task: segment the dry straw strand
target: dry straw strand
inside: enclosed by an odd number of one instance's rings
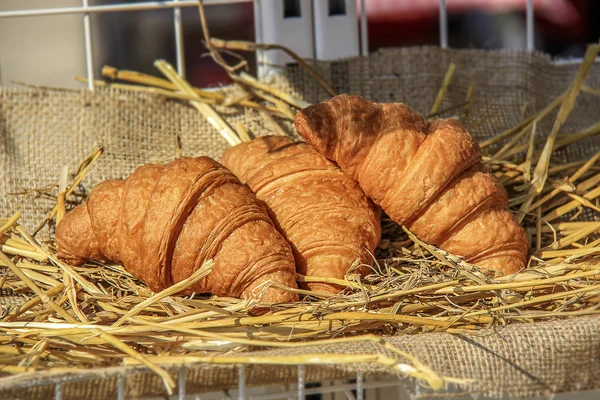
[[[446,73],[441,87],[438,93],[434,103],[431,110],[430,114],[436,114],[440,108],[441,104],[444,99],[449,85],[451,81],[456,69],[456,65],[451,62]]]
[[[0,323],[0,357],[3,363],[0,370],[9,374],[38,371],[72,372],[84,368],[144,364],[160,376],[170,391],[175,384],[162,366],[171,363],[241,364],[246,363],[275,365],[372,362],[391,367],[425,381],[435,388],[454,379],[438,375],[420,361],[386,343],[380,336],[435,331],[455,333],[483,333],[496,325],[600,314],[599,221],[584,219],[583,211],[595,213],[600,209],[595,201],[600,194],[600,153],[586,161],[558,165],[550,152],[600,133],[599,123],[571,135],[561,131],[579,91],[592,94],[582,83],[588,66],[585,62],[569,90],[524,120],[482,144],[488,165],[507,187],[512,206],[522,209],[521,220],[536,247],[528,268],[515,275],[499,277],[477,270],[464,260],[420,241],[385,218],[382,225],[383,239],[373,266],[361,281],[349,276],[342,280],[298,275],[300,282],[330,282],[346,287],[343,293],[332,295],[300,289],[301,303],[274,304],[258,316],[255,311],[258,302],[205,295],[180,296],[176,293],[211,271],[199,269],[189,280],[155,295],[118,265],[89,262],[78,268],[60,262],[52,244],[41,243],[18,224],[19,214],[0,220],[0,265],[8,270],[2,282],[5,289],[24,296],[26,303],[6,312]],[[246,91],[205,91],[192,87],[160,60],[158,64],[169,79],[153,78],[138,73],[107,68],[105,72],[110,78],[146,86],[135,89],[130,85],[112,84],[115,89],[138,90],[186,101],[230,107],[246,105],[262,111],[270,117],[293,117],[293,110],[309,104],[237,70],[245,65],[227,66],[229,73]],[[369,341],[382,346],[391,356],[372,354],[305,354],[301,356],[258,358],[245,352],[265,348],[293,348]],[[102,150],[97,148],[82,164],[72,185],[68,186],[63,172],[53,218],[61,219],[69,191],[80,183]],[[541,120],[560,107],[550,138],[544,136]],[[470,87],[465,104],[452,105],[437,113],[463,108],[463,122],[475,100]],[[228,133],[235,143],[252,138],[240,123]],[[448,91],[451,77],[449,69],[440,92]],[[236,49],[216,48],[219,42],[212,39],[213,51]],[[485,122],[486,116],[473,124]]]

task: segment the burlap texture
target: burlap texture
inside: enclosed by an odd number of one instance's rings
[[[95,92],[28,88],[3,90],[0,99],[0,209],[5,217],[19,209],[23,214],[22,221],[30,230],[45,217],[56,200],[40,193],[41,188],[55,194],[61,168],[66,164],[72,172],[81,160],[99,143],[107,150],[87,176],[81,189],[84,193],[103,179],[126,176],[142,163],[170,161],[176,155],[176,137],[180,136],[183,155],[207,155],[217,159],[227,145],[216,131],[193,109],[184,104],[149,95],[104,89]],[[319,63],[318,70],[338,92],[358,93],[379,102],[403,101],[424,114],[429,113],[450,62],[455,62],[457,69],[441,109],[464,103],[469,86],[474,86],[475,94],[466,124],[478,139],[489,137],[515,125],[520,121],[523,105],[527,104],[526,115],[542,108],[567,88],[578,66],[571,64],[556,65],[546,56],[537,53],[442,50],[435,48],[407,48],[381,51],[366,58]],[[475,379],[468,391],[497,395],[503,393],[519,397],[568,391],[600,388],[600,318],[587,317],[556,322],[514,325],[478,336],[461,337],[448,334],[427,334],[389,338],[391,342],[420,359],[440,374]],[[159,395],[165,392],[158,377],[143,368],[83,372],[77,376],[46,376],[42,373],[0,379],[0,398],[44,398],[53,396],[55,379],[64,378],[64,398],[115,398],[118,373],[126,373],[127,396]],[[235,367],[186,366],[188,393],[231,387],[238,383]],[[600,99],[592,94],[582,92],[562,134],[579,131],[597,122],[600,114]],[[294,68],[273,80],[276,85],[312,102],[322,99],[326,94],[299,69]],[[289,382],[296,380],[296,368],[247,366],[247,382],[254,385]],[[370,373],[386,372],[371,365],[307,367],[307,381],[351,377],[360,369]],[[600,150],[600,140],[590,139],[557,152],[556,157],[564,162],[583,159]],[[225,118],[231,122],[242,121],[254,134],[269,133],[261,118],[253,111],[232,113]],[[375,345],[312,348],[304,352],[384,352]],[[585,84],[600,89],[600,64],[595,64]],[[538,125],[539,135],[547,134],[553,122],[552,115]],[[40,236],[51,237],[52,229],[45,229]],[[292,349],[267,353],[294,354]],[[443,115],[450,116],[463,111],[459,109]]]
[[[515,324],[478,335],[463,336],[446,333],[430,333],[392,337],[387,339],[393,345],[414,355],[441,375],[473,379],[472,383],[465,386],[450,388],[452,392],[480,393],[484,395],[498,397],[505,395],[518,398],[562,392],[600,388],[600,318],[585,317],[565,322],[546,322],[534,324]],[[56,383],[61,381],[64,399],[113,399],[117,397],[119,375],[124,378],[125,398],[163,395],[165,391],[160,377],[144,367],[129,367],[87,371],[76,374],[28,374],[0,379],[0,398],[13,399],[53,398]],[[213,366],[196,364],[185,366],[186,393],[191,394],[237,388],[238,382],[237,366]],[[391,370],[372,364],[305,366],[306,382],[353,378],[359,370],[367,376],[374,375],[395,374]],[[255,356],[335,353],[342,354],[361,354],[370,353],[396,356],[376,343],[352,344],[311,346],[305,348],[252,352]],[[298,376],[298,367],[245,365],[246,386],[295,383]],[[174,365],[168,369],[176,382],[180,365]]]

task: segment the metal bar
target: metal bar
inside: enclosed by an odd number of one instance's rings
[[[533,0],[527,0],[526,7],[526,30],[527,50],[531,51],[534,50],[534,9]]]
[[[360,0],[360,30],[361,38],[360,36],[361,44],[361,56],[367,56],[369,52],[368,29],[368,25],[366,9],[366,0]]]
[[[238,369],[238,399],[241,400],[247,400],[246,386],[245,377],[246,379],[245,372],[245,368],[242,364]]]
[[[575,58],[564,59],[560,59],[552,60],[551,63],[557,65],[575,65],[580,64],[584,61],[582,57],[573,57]],[[597,57],[595,61],[596,63],[600,63],[600,57]]]
[[[178,400],[184,400],[186,395],[186,388],[185,373],[185,369],[183,365],[179,367],[178,374]]]
[[[261,8],[261,0],[253,0],[254,26],[255,24],[255,43],[263,43],[262,23]],[[256,52],[257,69],[257,73],[259,80],[264,79],[265,75],[264,54],[262,50],[257,49]]]
[[[303,365],[298,365],[298,386],[297,390],[298,396],[298,400],[305,400],[305,366]]]
[[[55,400],[62,400],[63,398],[62,382],[60,381],[56,383],[55,388]]]
[[[346,390],[352,390],[356,388],[356,384],[342,384],[338,385],[335,385],[323,387],[311,388],[304,389],[304,395],[324,394],[342,392]],[[283,392],[263,394],[258,394],[249,396],[249,400],[271,400],[292,397],[297,394],[297,391],[286,391],[288,392]],[[400,386],[401,382],[398,380],[392,380],[390,381],[383,381],[367,382],[363,384],[363,389],[393,387]]]
[[[420,398],[421,396],[421,387],[418,381],[415,381],[414,385],[414,397],[416,398]]]
[[[5,11],[0,13],[0,18],[15,17],[41,16],[46,15],[59,15],[76,14],[118,12],[135,11],[192,7],[198,7],[198,0],[182,0],[180,1],[154,1],[139,3],[89,6],[85,7],[66,7],[42,9],[23,10]],[[204,5],[210,5],[229,4],[249,2],[253,0],[204,0]]]
[[[117,398],[119,400],[125,400],[125,393],[124,380],[124,376],[121,374],[119,374],[117,378],[117,385],[118,389]]]
[[[448,48],[448,34],[447,17],[447,13],[446,0],[440,0],[439,5],[439,19],[440,41],[440,48]]]
[[[91,24],[91,17],[89,13],[85,13],[83,18],[84,26],[85,47],[86,61],[86,66],[88,83],[88,87],[92,92],[94,89],[94,72],[93,49],[92,39]],[[89,8],[88,0],[82,0],[83,8]]]
[[[364,375],[362,372],[358,372],[357,375],[356,380],[356,384],[357,400],[364,400]]]
[[[181,14],[181,7],[177,7],[173,9],[174,19],[174,30],[176,53],[176,60],[177,70],[180,76],[185,77],[185,61],[183,37],[183,28]],[[181,1],[179,0],[172,0],[178,3]]]

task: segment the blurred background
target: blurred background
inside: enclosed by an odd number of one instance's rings
[[[74,75],[85,75],[85,58],[83,36],[83,24],[81,15],[0,19],[0,77],[3,86],[14,86],[16,82],[65,87],[83,87],[81,83],[74,81]],[[175,64],[173,10],[163,10],[97,14],[92,16],[95,68],[98,76],[102,66],[106,64],[157,75],[151,64],[156,58],[164,58]],[[447,0],[449,31],[449,45],[454,48],[503,49],[525,49],[525,0]],[[535,0],[535,47],[557,58],[583,57],[586,43],[597,42],[600,37],[600,0]],[[439,45],[438,0],[366,0],[370,52],[385,47]],[[229,77],[205,55],[197,8],[182,8],[187,78],[195,85],[205,87],[226,84]],[[211,35],[223,39],[254,40],[253,7],[252,2],[225,5],[213,5],[206,7]],[[0,11],[40,8],[81,6],[81,0],[1,0]],[[135,0],[90,0],[89,5],[118,4]],[[254,56],[248,52],[251,68],[255,68]]]

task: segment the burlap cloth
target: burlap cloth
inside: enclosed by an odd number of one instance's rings
[[[176,155],[177,135],[181,141],[183,155],[207,155],[218,159],[227,144],[198,112],[187,105],[153,96],[105,89],[92,93],[85,90],[53,90],[41,88],[3,89],[0,100],[0,207],[3,217],[21,209],[24,224],[32,230],[47,214],[55,200],[40,193],[48,190],[55,194],[61,168],[66,164],[72,172],[84,157],[99,143],[107,150],[86,177],[82,190],[88,190],[102,179],[126,176],[142,163],[170,161]],[[469,86],[474,86],[475,93],[466,124],[479,139],[489,137],[518,124],[525,103],[527,115],[545,106],[566,89],[578,66],[574,64],[556,64],[543,54],[505,51],[443,50],[435,48],[407,48],[380,51],[368,57],[319,64],[318,69],[338,92],[357,93],[379,102],[402,101],[425,114],[429,113],[450,62],[458,66],[441,109],[464,103]],[[512,325],[492,330],[478,336],[460,336],[444,333],[394,337],[389,339],[393,344],[414,355],[442,375],[475,379],[465,390],[490,395],[506,394],[519,397],[579,390],[600,389],[600,317],[586,317],[552,322]],[[114,368],[70,374],[47,376],[43,372],[0,378],[0,398],[44,398],[53,396],[55,379],[64,377],[63,398],[115,398],[118,374],[125,374],[126,397],[165,394],[159,377],[142,368]],[[187,393],[193,393],[237,386],[236,367],[186,366]],[[583,92],[561,134],[577,132],[598,122],[600,114],[600,97]],[[286,74],[275,79],[275,84],[311,102],[324,98],[325,94],[300,69],[292,68]],[[297,379],[297,367],[246,366],[247,385],[293,382]],[[307,381],[354,377],[357,371],[380,374],[388,372],[372,365],[307,366]],[[555,153],[556,159],[566,162],[580,160],[600,150],[600,140],[591,138]],[[225,118],[231,122],[241,121],[255,134],[266,134],[269,130],[256,112],[232,113]],[[345,353],[386,352],[375,344],[311,348],[303,352],[341,352]],[[590,87],[600,89],[600,66],[597,62],[585,84]],[[552,114],[538,126],[538,134],[547,134],[553,122]],[[297,350],[267,351],[271,354],[295,354]],[[45,229],[40,237],[51,237],[52,229]],[[450,116],[463,112],[458,108],[443,115]]]

